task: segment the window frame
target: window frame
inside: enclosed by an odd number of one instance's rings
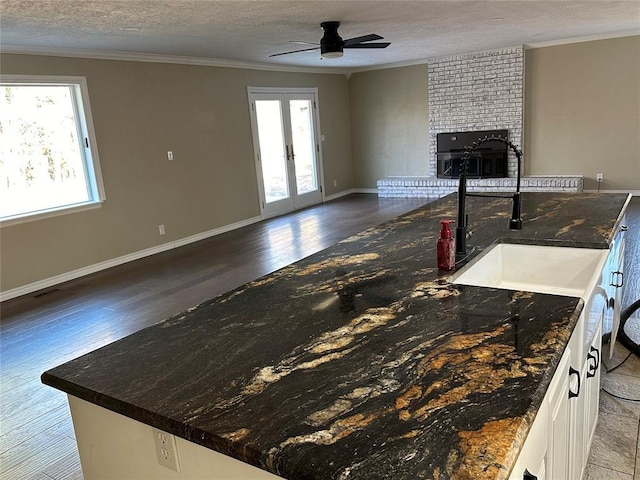
[[[86,77],[82,76],[61,76],[6,74],[0,74],[0,84],[49,85],[70,85],[73,93],[71,97],[72,106],[77,116],[76,125],[79,138],[84,139],[83,153],[85,181],[91,198],[84,202],[58,206],[32,212],[21,213],[0,219],[0,228],[23,223],[69,214],[101,207],[106,198],[100,164]]]

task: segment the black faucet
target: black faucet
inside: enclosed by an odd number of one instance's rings
[[[456,251],[456,261],[460,261],[467,257],[467,252],[466,245],[467,235],[466,196],[513,198],[512,214],[509,223],[509,229],[522,230],[520,185],[521,179],[521,165],[522,151],[511,142],[506,139],[499,136],[486,136],[473,143],[471,146],[466,146],[462,159],[462,169],[459,182],[458,195],[458,215],[455,239]],[[466,192],[467,173],[468,163],[473,151],[483,144],[492,141],[496,141],[504,143],[515,153],[517,160],[517,172],[516,193],[511,196],[484,194],[470,194]]]

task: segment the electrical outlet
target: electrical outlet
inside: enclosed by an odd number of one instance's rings
[[[173,153],[172,151],[168,151],[167,154],[168,160],[171,161],[175,158],[173,158]]]
[[[165,235],[165,228],[164,224],[160,224],[158,227],[159,233],[161,235]]]
[[[337,187],[338,185],[338,184],[337,180],[334,180],[333,183],[333,187]]]
[[[596,178],[598,182],[602,182],[604,179],[603,173],[597,173],[596,176]]]
[[[176,472],[180,472],[179,464],[175,439],[175,436],[154,428],[152,428],[156,449],[157,456],[159,464]]]

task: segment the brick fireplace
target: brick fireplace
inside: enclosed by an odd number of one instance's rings
[[[436,59],[428,63],[429,115],[429,136],[428,177],[391,177],[378,181],[378,196],[420,196],[439,197],[456,190],[457,180],[436,178],[437,166],[436,154],[437,148],[436,140],[438,133],[483,130],[508,130],[508,139],[524,151],[523,166],[527,159],[523,141],[524,63],[524,46]],[[583,183],[582,176],[542,176],[523,179],[522,190],[566,191],[581,191]],[[510,150],[507,162],[507,179],[479,179],[469,180],[470,191],[511,191],[515,189],[517,162],[515,155]]]

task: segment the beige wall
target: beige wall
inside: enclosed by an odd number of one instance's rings
[[[427,65],[423,65],[371,71],[353,74],[349,80],[349,96],[351,105],[352,127],[352,144],[356,183],[357,187],[376,188],[376,180],[391,176],[428,176],[428,98]]]
[[[4,291],[259,215],[246,86],[319,87],[321,129],[327,140],[323,143],[325,191],[328,195],[351,188],[375,188],[377,179],[392,176],[428,176],[428,94],[426,65],[354,73],[348,81],[343,75],[285,73],[212,67],[14,55],[2,55],[2,73],[82,75],[87,77],[107,197],[103,208],[0,229],[0,287]],[[640,190],[640,39],[636,36],[527,50],[526,57],[525,118],[525,174],[580,174],[586,177],[585,189],[596,189],[595,173],[604,173],[603,190]],[[161,238],[156,230],[159,223],[166,225],[167,234]],[[175,161],[166,161],[166,150],[174,150]]]
[[[585,189],[597,189],[596,173],[601,171],[604,175],[603,190],[640,190],[640,36],[636,36],[527,50],[526,54],[525,119],[525,162],[526,174],[580,174],[585,176]]]
[[[595,174],[599,172],[604,174],[603,190],[640,191],[640,36],[635,36],[526,50],[525,64],[524,162],[526,175],[559,174],[577,174],[585,176],[585,190],[596,190]],[[352,122],[352,143],[357,187],[375,187],[375,180],[389,176],[427,176],[428,149],[427,138],[428,98],[426,65],[355,73],[349,81]]]
[[[326,195],[353,187],[348,83],[345,75],[288,73],[215,67],[19,55],[2,55],[2,73],[86,76],[107,200],[102,208],[1,228],[0,287],[5,291],[88,266],[257,216],[259,207],[246,86],[318,87],[322,132],[327,140],[323,144],[325,178],[338,180],[338,187],[327,181]],[[165,224],[166,236],[158,235],[158,224]],[[171,149],[175,159],[170,163],[166,157]]]

